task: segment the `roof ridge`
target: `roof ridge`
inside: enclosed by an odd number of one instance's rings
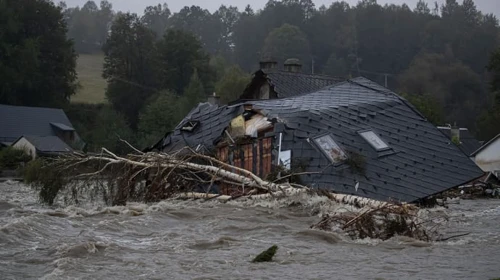
[[[489,145],[495,141],[500,138],[500,134],[498,134],[483,145],[471,154],[471,156],[475,156],[475,155],[483,150]]]
[[[0,104],[0,106],[8,107],[19,108],[36,109],[54,110],[59,110],[64,112],[65,111],[61,108],[42,107],[34,106],[24,106],[14,105],[4,104]]]

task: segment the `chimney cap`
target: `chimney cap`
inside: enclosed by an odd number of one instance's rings
[[[299,59],[295,58],[290,58],[286,60],[284,64],[285,66],[289,65],[290,66],[302,66],[302,65]]]

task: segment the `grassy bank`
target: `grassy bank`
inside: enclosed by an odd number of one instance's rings
[[[105,95],[106,81],[102,78],[102,74],[104,58],[104,54],[100,53],[98,54],[80,54],[77,61],[77,65],[76,69],[81,87],[71,99],[72,102],[87,103],[95,104],[100,103],[106,103]]]

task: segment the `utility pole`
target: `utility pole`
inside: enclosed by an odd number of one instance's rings
[[[312,75],[316,74],[314,73],[315,71],[314,67],[315,69],[315,61],[313,56],[312,59]]]

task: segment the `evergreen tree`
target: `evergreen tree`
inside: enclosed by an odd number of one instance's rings
[[[126,117],[132,128],[136,129],[138,118],[138,114],[146,100],[156,93],[158,84],[157,52],[154,33],[144,25],[136,15],[127,13],[118,15],[112,26],[110,35],[104,47],[105,59],[103,77],[107,80],[108,84],[106,91],[106,96],[115,109]]]
[[[29,0],[20,1],[10,0],[0,1],[0,103],[15,105],[61,107],[68,103],[71,96],[75,93],[77,86],[77,76],[75,71],[76,57],[72,42],[66,38],[66,25],[61,8],[55,6],[51,1]]]

